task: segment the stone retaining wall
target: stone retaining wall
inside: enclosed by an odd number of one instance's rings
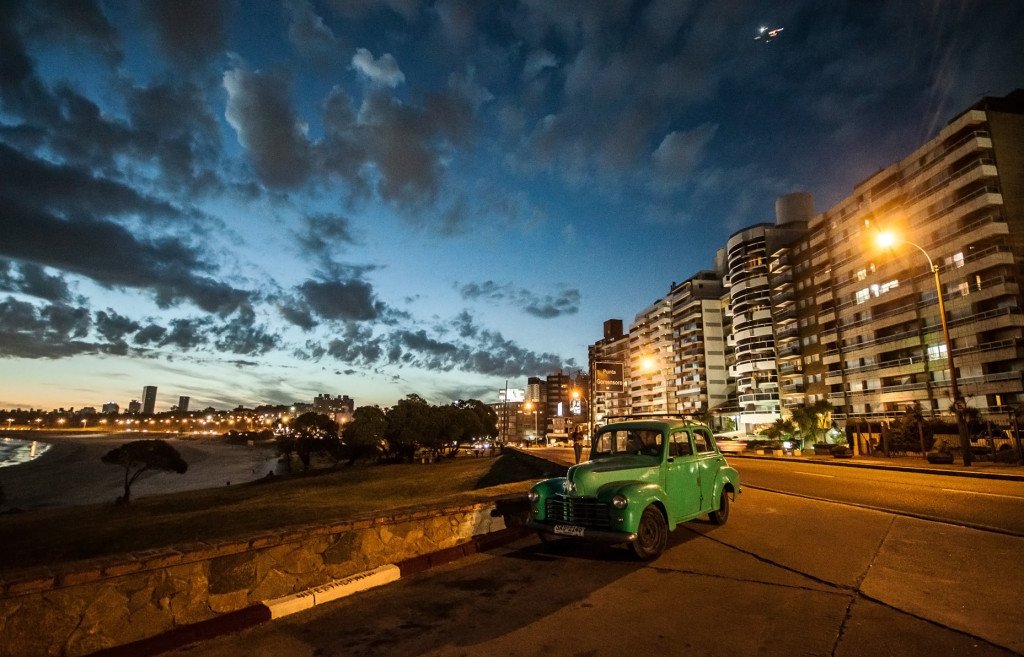
[[[76,657],[149,637],[179,626],[195,623],[383,565],[447,549],[506,526],[501,516],[493,517],[494,501],[448,508],[426,508],[326,525],[295,527],[222,542],[202,543],[71,563],[52,568],[24,570],[0,575],[0,657],[60,656]]]

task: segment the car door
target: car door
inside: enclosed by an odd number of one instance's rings
[[[698,475],[698,483],[701,495],[700,508],[701,512],[705,513],[716,508],[718,501],[715,495],[715,487],[724,459],[716,448],[710,431],[702,427],[698,427],[693,430],[693,439]]]
[[[665,465],[666,471],[665,486],[668,497],[666,504],[669,513],[675,522],[687,520],[701,514],[701,494],[699,482],[699,457],[695,454],[691,434],[688,430],[679,430],[672,433],[669,438],[668,452]]]

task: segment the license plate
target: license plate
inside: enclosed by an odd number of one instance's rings
[[[569,525],[560,525],[556,524],[553,529],[554,533],[560,535],[581,537],[584,536],[584,527]]]

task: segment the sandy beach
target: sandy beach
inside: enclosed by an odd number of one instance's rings
[[[101,457],[110,450],[133,440],[161,437],[156,435],[127,434],[62,435],[39,433],[13,436],[20,440],[37,440],[52,445],[46,452],[30,462],[0,468],[0,483],[6,495],[5,508],[32,509],[113,502],[123,491],[123,468],[101,463]],[[189,466],[187,473],[146,472],[142,474],[132,487],[132,499],[151,495],[244,483],[264,476],[277,465],[273,450],[226,444],[215,439],[181,439],[170,437],[165,439],[177,449]]]

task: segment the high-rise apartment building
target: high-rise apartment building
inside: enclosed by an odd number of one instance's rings
[[[545,394],[542,419],[546,421],[546,434],[549,440],[564,440],[568,438],[571,420],[569,407],[571,386],[572,382],[570,375],[560,372],[547,375],[544,388]]]
[[[631,413],[669,413],[675,411],[675,379],[673,369],[672,305],[668,296],[658,300],[638,314],[629,329],[627,375],[629,383]]]
[[[607,424],[606,417],[627,415],[630,411],[630,394],[628,390],[629,334],[623,332],[623,323],[621,319],[610,319],[604,322],[603,338],[588,348],[589,371],[591,372],[591,399],[590,420],[592,426]]]
[[[1024,319],[1021,286],[1024,257],[1024,90],[1005,97],[984,99],[950,121],[937,136],[900,161],[876,173],[855,188],[855,193],[812,221],[809,246],[799,264],[815,274],[815,300],[803,310],[820,320],[829,398],[835,407],[855,416],[889,415],[919,402],[926,412],[947,413],[952,403],[950,377],[931,263],[938,269],[960,392],[970,407],[994,413],[1023,400],[1021,374],[1024,368]],[[893,250],[880,251],[874,239],[880,231],[894,231],[900,238]]]
[[[671,304],[671,319],[673,346],[674,399],[670,399],[670,411],[685,414],[696,414],[719,406],[727,401],[729,391],[722,298],[723,287],[720,275],[714,271],[701,271],[681,283],[673,284],[668,297]]]
[[[190,396],[179,396],[179,401],[177,407],[177,412],[180,414],[184,414],[188,412],[190,403]]]
[[[786,276],[783,271],[770,278],[769,263],[771,256],[801,237],[807,231],[807,222],[813,213],[813,202],[808,194],[792,194],[779,199],[776,205],[776,222],[753,225],[732,235],[727,242],[725,283],[729,291],[728,301],[732,317],[731,338],[735,356],[729,375],[735,380],[740,426],[749,429],[769,423],[780,416],[780,400],[778,362],[779,353],[798,352],[799,344],[790,344],[777,353],[776,332],[772,315],[772,305],[792,299],[792,290],[785,288]],[[783,330],[784,340],[791,336]]]
[[[142,413],[145,415],[152,415],[155,411],[155,407],[157,391],[157,386],[144,386],[142,394]]]
[[[624,360],[630,412],[692,412],[703,407],[736,418],[740,430],[753,434],[794,407],[826,399],[833,404],[836,419],[889,417],[919,403],[926,413],[950,415],[952,386],[933,270],[939,275],[959,391],[967,405],[996,420],[1024,399],[1024,114],[1024,89],[1002,98],[985,98],[951,120],[937,135],[908,156],[857,185],[852,195],[817,216],[809,193],[789,194],[776,201],[776,222],[753,225],[734,234],[715,256],[716,274],[722,278],[721,331],[725,338],[722,355],[708,345],[717,334],[712,299],[694,300],[692,286],[673,284],[670,295],[639,313],[626,338],[600,341],[590,348],[591,369],[624,339],[629,345]],[[712,369],[723,355],[728,374],[724,388],[729,400],[719,404],[723,387],[711,388]],[[895,249],[882,252],[873,239],[884,230],[899,234]],[[694,276],[711,284],[710,271]],[[604,398],[595,394],[595,413]]]

